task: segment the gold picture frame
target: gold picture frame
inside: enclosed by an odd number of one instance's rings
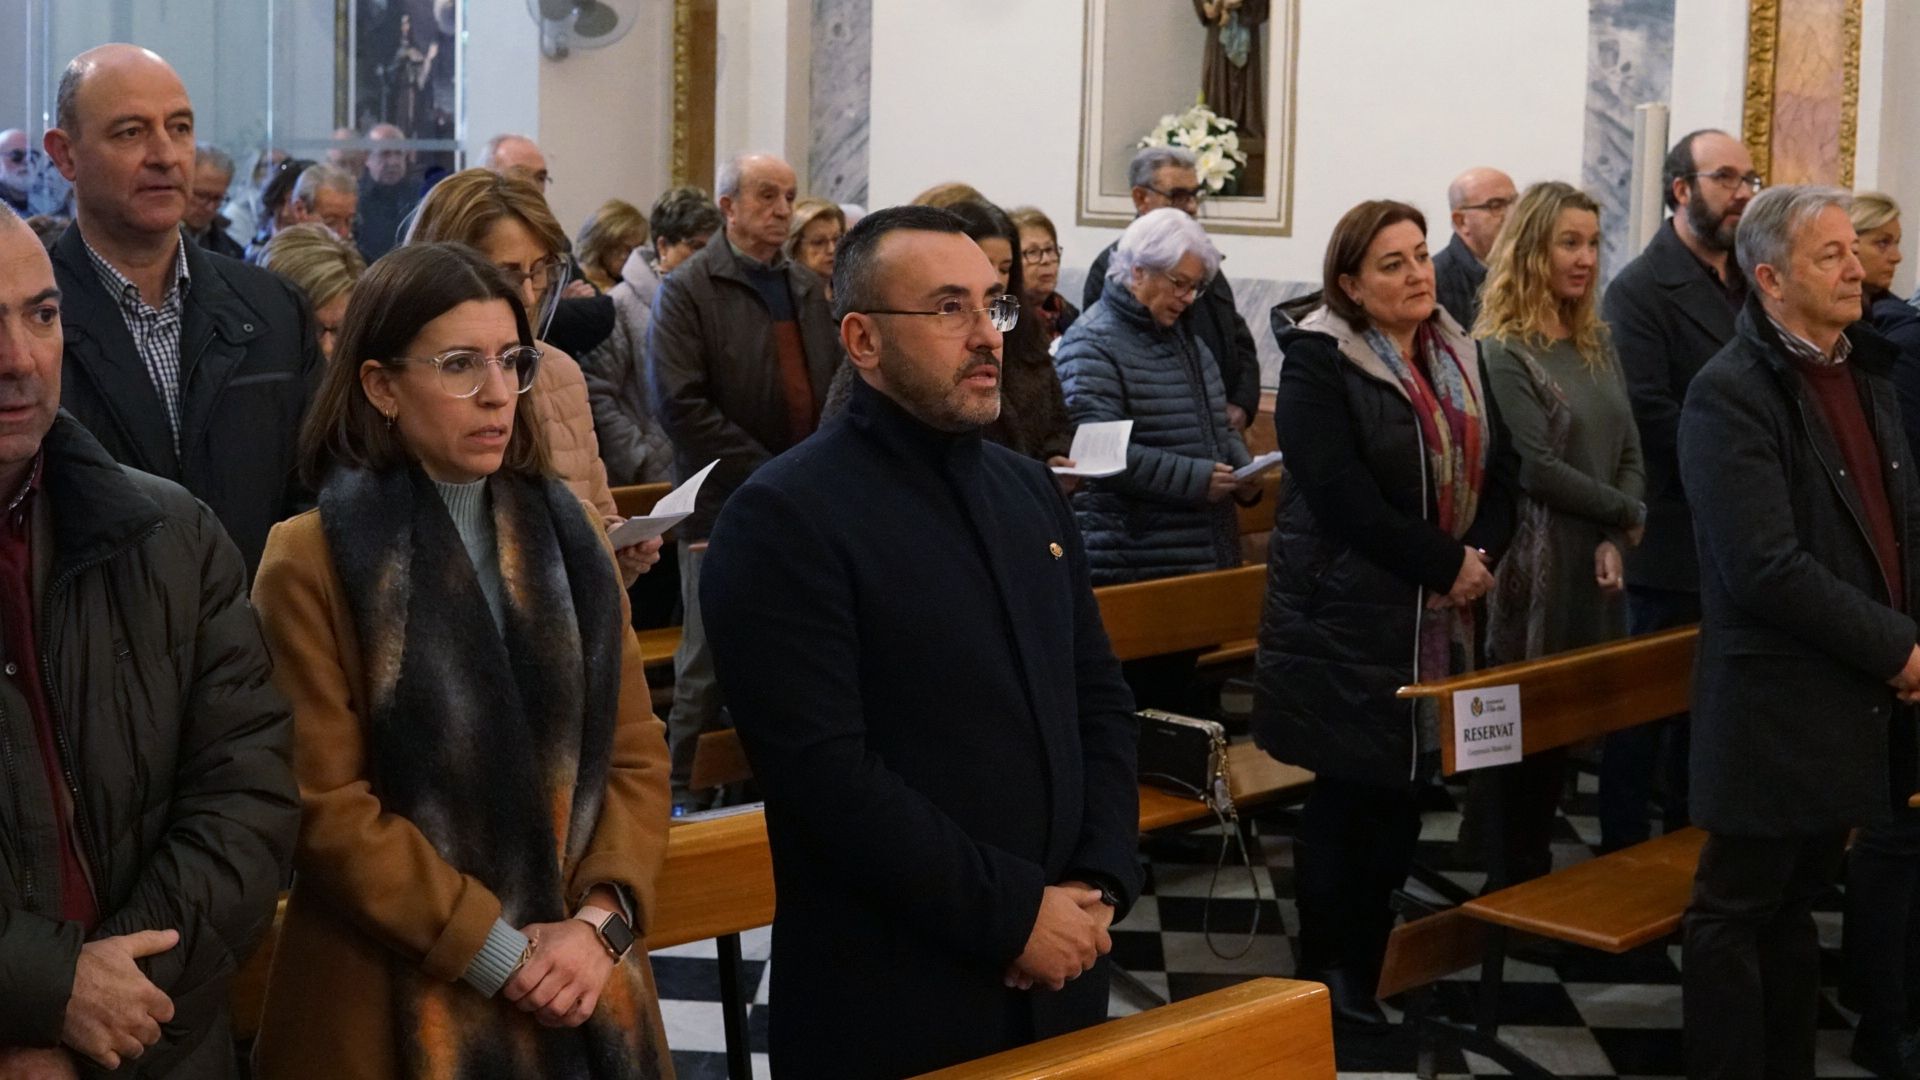
[[[674,186],[694,184],[704,189],[711,185],[715,167],[715,129],[717,0],[675,0],[673,31],[673,86],[671,176]]]
[[[1862,0],[1749,0],[1747,69],[1743,116],[1743,138],[1759,175],[1769,182],[1822,182],[1852,188],[1857,138],[1862,26]],[[1836,175],[1821,175],[1812,160],[1824,151],[1795,132],[1781,132],[1776,125],[1781,55],[1806,43],[1783,39],[1783,8],[1805,2],[1840,3],[1842,22],[1838,61],[1840,67]],[[1775,175],[1785,170],[1792,174],[1783,179]]]
[[[1292,235],[1300,0],[1271,0],[1264,61],[1267,125],[1259,196],[1215,196],[1203,202],[1199,216],[1211,233],[1287,236]],[[1121,0],[1085,0],[1083,79],[1076,190],[1076,222],[1083,226],[1123,228],[1135,217],[1128,186],[1113,175],[1120,146],[1111,142],[1106,63],[1117,21],[1111,17],[1138,11]],[[1144,135],[1153,118],[1128,114],[1129,118],[1145,121],[1139,133]],[[1182,102],[1170,99],[1159,111],[1178,111]],[[1143,42],[1143,48],[1161,50],[1163,42]]]

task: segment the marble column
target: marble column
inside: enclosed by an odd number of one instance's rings
[[[1628,228],[1635,106],[1668,100],[1671,94],[1675,0],[1592,0],[1590,7],[1587,89],[1582,188],[1600,203],[1602,224],[1602,278],[1607,281],[1636,253],[1624,251]]]
[[[811,138],[809,157],[810,192],[842,203],[867,204],[869,187],[868,148],[870,125],[872,0],[813,0],[810,120]]]

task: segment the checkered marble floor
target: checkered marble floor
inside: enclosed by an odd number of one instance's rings
[[[1291,824],[1285,812],[1265,813],[1255,818],[1258,902],[1246,869],[1223,871],[1211,913],[1214,946],[1230,957],[1247,945],[1248,918],[1258,904],[1259,926],[1243,956],[1224,960],[1210,948],[1204,929],[1220,840],[1216,830],[1148,839],[1143,846],[1148,868],[1146,893],[1115,933],[1113,958],[1159,994],[1178,1000],[1261,975],[1291,976],[1298,921],[1293,898]],[[1678,940],[1673,938],[1618,957],[1576,949],[1552,968],[1508,960],[1501,1036],[1564,1079],[1678,1077],[1682,1071]],[[681,1080],[718,1080],[726,1075],[714,942],[702,942],[653,954],[669,1040]],[[1336,1047],[1341,1077],[1353,1080],[1412,1080],[1416,1050],[1411,1031],[1398,1027],[1384,1038],[1340,1038]],[[1584,771],[1556,827],[1555,863],[1563,865],[1591,857],[1598,838],[1593,775]],[[1470,891],[1483,881],[1454,850],[1460,814],[1430,811],[1424,818],[1419,860]],[[770,1077],[766,1053],[768,930],[744,936],[747,984],[759,988],[750,1015],[755,1077]],[[1868,1076],[1847,1060],[1852,1018],[1833,1004],[1830,988],[1822,1009],[1817,1078]],[[1472,1018],[1476,968],[1443,981],[1436,992],[1441,1012],[1457,1020]],[[1505,1076],[1504,1070],[1477,1056],[1442,1050],[1439,1061],[1443,1077]],[[1840,940],[1838,895],[1817,916],[1830,962]],[[1142,1004],[1116,985],[1110,1011],[1117,1016],[1136,1011]]]

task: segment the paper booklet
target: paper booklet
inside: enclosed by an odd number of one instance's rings
[[[1256,456],[1246,465],[1234,470],[1235,479],[1245,480],[1254,478],[1281,464],[1283,456],[1281,452],[1277,450]]]
[[[1126,458],[1133,420],[1084,423],[1076,430],[1068,456],[1077,463],[1072,467],[1054,467],[1052,472],[1061,475],[1091,478],[1102,478],[1116,475],[1127,470]]]
[[[718,462],[717,458],[686,481],[661,498],[649,514],[629,519],[609,533],[609,538],[616,551],[662,535],[694,512],[700,488]]]

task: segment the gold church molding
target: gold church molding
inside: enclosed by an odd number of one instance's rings
[[[713,183],[717,0],[674,0],[673,39],[671,174],[674,186],[694,184],[706,190]]]
[[[1742,135],[1758,173],[1770,183],[1775,182],[1776,116],[1776,95],[1781,49],[1781,6],[1807,0],[1748,0],[1748,45]],[[1857,138],[1862,26],[1862,0],[1841,0],[1842,33],[1837,175],[1826,179],[1848,189],[1853,183]]]

